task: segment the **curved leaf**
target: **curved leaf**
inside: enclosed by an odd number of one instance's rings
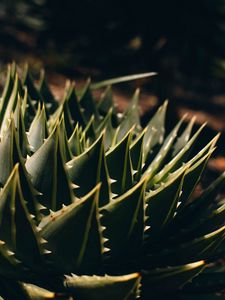
[[[116,300],[125,300],[127,299],[132,300],[137,299],[140,282],[140,275],[137,273],[127,275],[119,276],[82,276],[78,276],[66,277],[64,284],[66,290],[73,294],[75,298],[77,298],[80,300]]]
[[[32,151],[35,152],[39,149],[44,142],[48,135],[47,122],[46,120],[45,107],[43,103],[42,108],[41,108],[39,104],[38,109],[29,129],[29,131],[27,135],[30,146]]]
[[[133,173],[130,152],[129,148],[130,146],[133,132],[130,130],[123,139],[123,140],[119,142],[116,146],[109,150],[106,155],[106,159],[109,172],[110,178],[112,178],[115,182],[112,183],[112,192],[117,195],[120,195],[128,190],[132,187],[133,183]],[[116,165],[115,162],[120,162]]]
[[[99,199],[100,206],[101,206],[109,202],[110,196],[111,191],[110,191],[108,171],[107,169],[105,156],[104,151],[104,135],[102,134],[91,147],[84,152],[67,163],[68,172],[71,180],[74,184],[78,185],[80,187],[76,190],[76,194],[79,198],[83,196],[96,186],[96,184],[101,182],[101,186]]]
[[[73,200],[72,184],[69,180],[67,172],[65,168],[65,164],[60,143],[59,132],[59,126],[57,126],[48,138],[44,143],[31,157],[27,159],[26,164],[27,170],[31,177],[32,182],[34,187],[43,194],[40,200],[43,205],[53,210],[57,210],[61,208],[63,204],[70,204]]]
[[[104,227],[106,227],[103,232],[104,238],[108,239],[104,245],[110,250],[109,254],[111,258],[115,259],[122,258],[123,262],[139,251],[142,245],[145,224],[144,205],[145,180],[143,179],[136,185],[131,189],[124,194],[103,207],[100,211],[102,215],[101,222]],[[115,263],[119,263],[118,259]]]
[[[147,73],[137,74],[125,76],[119,77],[114,78],[106,80],[96,83],[95,83],[91,85],[91,89],[98,89],[106,86],[120,83],[135,80],[145,78],[157,75],[157,73],[153,72],[149,72]]]
[[[141,295],[145,298],[146,297],[151,299],[152,296],[158,297],[163,294],[166,296],[170,293],[176,291],[187,283],[200,273],[205,267],[204,261],[200,261],[189,264],[180,266],[155,269],[151,271],[147,271],[143,273],[142,286],[142,291]]]
[[[42,227],[41,234],[48,242],[48,248],[52,251],[52,255],[51,259],[55,262],[55,268],[62,272],[69,273],[73,272],[83,274],[89,274],[99,268],[101,260],[102,250],[102,245],[98,213],[99,185],[81,200],[78,200],[74,203],[52,214],[44,220],[39,226]]]

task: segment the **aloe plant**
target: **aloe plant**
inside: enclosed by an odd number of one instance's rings
[[[111,84],[121,81],[154,75],[150,73],[93,84],[89,80],[84,88],[77,92],[72,82],[67,82],[63,99],[57,103],[50,90],[43,71],[41,73],[40,82],[36,85],[26,66],[22,77],[18,76],[17,67],[13,64],[8,67],[7,76],[0,104],[0,167],[0,295],[5,299],[42,299],[111,300],[151,299],[170,294],[186,298],[192,293],[209,291],[212,295],[224,282],[221,267],[216,263],[223,255],[225,232],[224,222],[225,210],[224,202],[216,197],[225,180],[225,172],[195,199],[194,189],[199,183],[209,158],[214,151],[218,135],[211,140],[198,152],[194,148],[204,133],[204,124],[197,131],[193,131],[194,119],[186,124],[184,116],[168,135],[165,126],[167,101],[158,109],[145,128],[142,128],[138,108],[139,89],[135,92],[127,109],[123,114],[118,114],[112,98]],[[98,88],[105,89],[99,101],[94,98],[92,90]]]

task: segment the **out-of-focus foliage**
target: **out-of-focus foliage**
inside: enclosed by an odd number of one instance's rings
[[[200,76],[208,76],[220,59],[224,58],[225,48],[225,0],[213,1],[209,0],[189,1],[167,0],[149,1],[143,0],[139,1],[127,0],[121,1],[85,0],[81,1],[61,0],[31,0],[7,1],[1,1],[0,21],[5,27],[1,26],[1,34],[10,33],[9,27],[13,24],[18,28],[30,31],[35,31],[37,39],[34,46],[38,49],[50,49],[63,50],[69,60],[78,60],[90,65],[106,68],[110,65],[112,71],[116,60],[117,73],[119,67],[123,70],[125,66],[132,66],[131,61],[135,60],[135,67],[138,63],[142,69],[148,69],[149,65],[155,69],[170,69]]]

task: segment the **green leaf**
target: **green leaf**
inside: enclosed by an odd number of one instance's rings
[[[14,83],[12,92],[9,99],[8,99],[7,103],[2,103],[3,107],[1,108],[0,117],[0,122],[1,134],[7,128],[8,124],[8,120],[11,116],[12,112],[15,110],[18,98],[19,88],[19,82],[18,75],[16,72]]]
[[[61,151],[63,158],[64,161],[66,162],[72,159],[73,157],[72,153],[69,146],[68,139],[66,131],[64,119],[64,115],[62,115],[61,120],[59,122],[59,142],[61,147]]]
[[[151,153],[150,152],[154,146],[158,144],[162,144],[164,139],[165,129],[165,121],[166,111],[168,103],[168,101],[165,101],[163,105],[159,108],[155,114],[151,119],[145,129],[146,133],[144,138],[143,153],[144,157],[144,161],[146,161],[146,160]]]
[[[117,129],[116,136],[116,140],[118,143],[121,139],[125,138],[124,137],[131,128],[133,128],[133,130],[137,135],[141,130],[140,118],[138,108],[138,103],[140,91],[141,90],[137,89],[132,99],[132,100],[123,116],[120,125]]]
[[[109,240],[105,242],[105,246],[109,249],[109,255],[111,259],[115,260],[117,261],[113,263],[121,263],[120,258],[123,262],[140,251],[141,246],[142,246],[145,222],[144,219],[144,202],[145,184],[145,180],[143,179],[136,185],[131,189],[122,195],[103,207],[100,211],[102,216],[101,220],[101,224],[106,227],[103,232],[103,237]]]
[[[68,296],[58,293],[53,292],[42,288],[32,284],[22,283],[21,284],[21,285],[23,289],[26,293],[28,298],[28,300],[43,300],[54,299],[69,300],[69,296]]]
[[[203,172],[211,155],[214,150],[215,149],[211,149],[211,151],[210,151],[198,161],[193,165],[190,168],[187,172],[184,178],[184,181],[182,189],[182,193],[180,199],[181,204],[179,207],[179,209],[183,209],[184,207],[187,203],[194,191],[201,178]]]
[[[96,139],[96,134],[94,126],[94,122],[95,122],[94,116],[92,116],[89,120],[89,121],[83,131],[82,135],[84,136],[89,140],[90,144],[93,143]]]
[[[21,98],[18,96],[17,104],[13,115],[14,119],[15,127],[15,133],[16,133],[18,137],[18,141],[22,156],[25,158],[26,156],[30,154],[30,145],[29,145],[24,122],[24,118],[22,114],[21,102]]]
[[[13,120],[12,118],[9,122],[8,128],[4,131],[2,137],[0,141],[0,164],[1,168],[0,177],[0,183],[2,187],[6,182],[14,166],[17,162],[22,163],[24,162],[19,146],[18,137],[16,134],[15,129],[15,125]]]
[[[149,178],[148,181],[149,181],[148,185],[149,189],[153,184],[152,178],[153,178],[155,174],[159,169],[162,165],[168,153],[172,146],[174,141],[177,136],[179,130],[184,118],[182,118],[170,133],[165,140],[163,144],[155,157],[152,162],[148,167],[146,171],[145,170],[145,174],[147,174]]]
[[[178,215],[181,219],[188,218],[188,220],[190,216],[193,216],[200,211],[207,209],[210,204],[216,199],[216,197],[225,184],[225,172],[223,172],[216,180],[212,182],[210,186],[193,202],[186,206],[184,210]]]
[[[45,253],[41,243],[40,238],[38,238],[38,232],[26,207],[26,203],[23,196],[22,191],[21,185],[19,177],[19,165],[17,164],[14,168],[9,178],[1,192],[0,197],[0,225],[1,229],[0,234],[0,239],[5,242],[8,248],[15,253],[17,257],[30,266],[34,269],[39,269],[42,261],[41,254]]]
[[[174,265],[188,263],[203,259],[209,258],[214,252],[224,239],[225,235],[225,227],[222,227],[217,230],[213,232],[187,242],[181,243],[177,242],[178,244],[173,243],[171,247],[167,247],[166,244],[160,243],[160,249],[155,250],[154,253],[149,254],[139,260],[143,261],[142,262],[144,268],[148,268],[153,266],[157,266]]]
[[[156,298],[163,294],[166,296],[170,293],[176,291],[200,273],[205,267],[204,261],[199,261],[193,263],[180,266],[161,268],[154,269],[150,271],[143,272],[142,287],[142,291],[141,295],[145,300],[145,297],[151,299],[154,295]]]
[[[117,276],[107,276],[109,275],[101,276],[77,276],[67,277],[65,280],[64,285],[67,291],[71,293],[74,297],[80,300],[125,300],[127,299],[132,300],[136,299],[138,294],[140,282],[140,276],[137,272],[132,274]]]
[[[81,105],[78,100],[76,95],[75,90],[74,84],[71,84],[71,85],[66,96],[64,101],[66,106],[64,109],[65,110],[68,106],[68,110],[74,123],[73,124],[79,123],[80,126],[85,127],[86,123],[83,112],[81,106]]]
[[[41,234],[48,242],[48,248],[52,251],[52,255],[51,259],[55,262],[55,267],[62,272],[69,273],[74,272],[84,274],[89,274],[95,271],[99,268],[101,262],[102,246],[98,213],[98,205],[100,184],[81,200],[78,200],[72,204],[52,214],[44,220],[40,225],[42,228]]]
[[[83,145],[80,140],[81,140],[81,134],[82,128],[78,126],[80,125],[77,123],[72,134],[69,139],[68,143],[70,148],[70,150],[74,156],[77,156],[81,154],[84,150]]]
[[[139,79],[151,77],[157,75],[157,73],[153,72],[149,72],[147,73],[137,74],[125,76],[119,77],[114,78],[106,80],[96,83],[95,83],[91,85],[91,89],[98,89],[107,86],[124,82],[132,81],[133,80],[137,80]]]
[[[135,182],[136,181],[140,180],[142,174],[143,160],[143,148],[144,138],[146,131],[146,129],[144,129],[141,134],[137,136],[137,137],[131,144],[130,149],[130,153],[132,164],[132,169],[136,172],[134,175]]]
[[[40,75],[39,87],[38,88],[39,92],[42,96],[46,104],[47,110],[51,113],[53,113],[57,108],[57,103],[50,89],[46,79],[45,72],[42,68]]]
[[[80,187],[76,190],[76,194],[79,198],[85,195],[92,189],[96,186],[96,184],[101,182],[100,197],[99,202],[101,206],[109,202],[110,196],[111,191],[110,190],[109,179],[104,150],[104,135],[102,134],[91,147],[84,152],[67,163],[68,172],[71,180],[74,184],[78,185]]]
[[[14,84],[14,77],[11,73],[12,67],[13,66],[9,65],[7,67],[7,72],[6,83],[5,81],[3,92],[1,98],[1,111],[4,111],[5,109],[12,92]]]
[[[173,157],[178,154],[179,151],[182,150],[189,140],[191,135],[192,130],[196,117],[193,117],[188,124],[182,134],[177,140],[173,148],[173,150],[172,157]]]
[[[40,202],[45,206],[53,210],[57,210],[61,208],[63,204],[67,205],[71,203],[74,197],[72,190],[72,185],[70,181],[65,167],[65,163],[60,142],[59,133],[60,131],[59,126],[56,126],[52,133],[44,143],[31,157],[27,159],[26,163],[26,167],[29,174],[30,174],[33,185],[37,190],[43,194],[40,198]]]
[[[111,86],[107,86],[105,90],[101,95],[101,97],[98,103],[97,104],[97,108],[100,114],[104,116],[110,111],[108,110],[112,110],[113,114],[116,115],[115,105],[114,105],[112,89]]]
[[[35,105],[28,94],[27,87],[24,87],[24,94],[22,100],[22,106],[21,108],[24,119],[26,129],[28,129],[33,120],[34,116],[35,117],[37,109],[36,109]]]
[[[30,300],[30,299],[25,291],[22,286],[22,283],[19,282],[14,280],[7,279],[3,277],[1,277],[0,280],[0,295],[4,297],[4,299],[0,297],[1,300],[9,300],[13,299],[24,300]]]
[[[112,115],[113,109],[110,109],[105,117],[99,125],[96,130],[97,137],[99,135],[105,130],[105,150],[108,150],[112,144],[114,139],[115,134],[115,130],[112,126]]]
[[[35,100],[43,102],[43,100],[42,96],[39,91],[34,84],[34,81],[29,71],[29,69],[28,64],[25,64],[23,72],[23,77],[22,81],[23,85],[27,87],[28,93],[32,100]]]
[[[150,227],[149,234],[151,238],[151,234],[156,235],[169,223],[174,216],[178,203],[181,189],[185,173],[187,171],[187,167],[181,167],[177,172],[170,174],[168,181],[164,183],[162,182],[161,186],[155,190],[149,192],[149,193],[146,197],[147,208],[146,209],[147,223]]]
[[[90,78],[87,82],[82,95],[80,98],[79,104],[83,109],[83,114],[85,117],[87,123],[93,115],[95,116],[96,120],[99,120],[99,114],[90,89],[90,82],[91,84]]]
[[[183,163],[187,162],[187,159],[191,152],[193,146],[205,126],[205,124],[203,124],[187,143],[175,157],[166,164],[165,165],[159,173],[153,178],[153,182],[155,183],[159,182],[165,178],[169,172],[172,172],[180,167]],[[191,159],[188,162],[192,164],[203,156],[208,150],[210,148],[215,145],[216,142],[218,138],[218,134],[196,155]]]
[[[38,109],[29,129],[29,131],[27,135],[28,139],[32,152],[35,152],[41,147],[48,135],[47,121],[46,120],[45,107],[43,103],[42,107],[42,109],[39,103],[38,108]]]
[[[133,133],[131,129],[121,141],[114,147],[108,151],[106,155],[106,159],[110,177],[111,178],[113,179],[112,187],[112,192],[117,195],[120,195],[130,189],[133,185],[133,173],[130,152],[129,147],[130,147],[132,136]],[[116,165],[115,162],[120,162]]]

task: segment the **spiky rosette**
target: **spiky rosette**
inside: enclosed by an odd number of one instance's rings
[[[149,299],[168,293],[177,294],[185,284],[198,275],[193,284],[189,284],[189,290],[196,291],[204,278],[221,274],[221,270],[207,262],[213,262],[223,255],[225,231],[224,223],[225,209],[223,202],[218,199],[214,200],[225,179],[224,173],[194,200],[194,191],[218,140],[218,134],[200,150],[196,151],[195,145],[204,133],[204,125],[196,131],[193,130],[194,119],[187,123],[184,118],[166,135],[165,124],[167,101],[160,107],[144,129],[142,128],[138,108],[139,89],[136,91],[126,111],[119,115],[113,102],[110,84],[125,80],[154,75],[150,73],[132,77],[115,79],[94,85],[89,82],[78,94],[73,83],[67,83],[63,99],[57,102],[51,92],[42,71],[40,83],[36,86],[26,66],[22,79],[18,75],[15,64],[8,66],[8,73],[0,104],[0,180],[1,188],[0,197],[0,294],[5,299],[47,299],[106,300]],[[99,102],[94,99],[92,89],[106,87]],[[214,292],[215,285],[209,279],[205,284]],[[200,273],[206,268],[208,272]]]

